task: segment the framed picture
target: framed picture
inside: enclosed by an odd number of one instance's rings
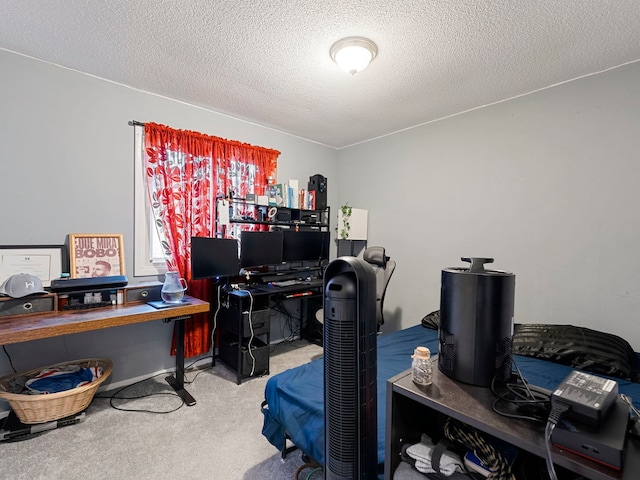
[[[9,246],[0,246],[0,284],[13,274],[26,273],[40,278],[44,287],[50,287],[51,280],[59,278],[62,272],[64,245],[14,245]]]
[[[85,278],[107,276],[125,275],[123,234],[69,234],[70,278]]]

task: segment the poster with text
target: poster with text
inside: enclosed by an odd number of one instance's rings
[[[125,275],[123,244],[123,236],[120,234],[70,234],[69,238],[71,267],[70,278],[88,278]]]

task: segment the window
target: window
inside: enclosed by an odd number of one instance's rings
[[[136,126],[134,130],[135,134],[134,161],[134,199],[135,203],[134,220],[134,276],[149,276],[162,274],[166,273],[166,262],[163,255],[160,240],[154,225],[143,175],[144,128]]]
[[[162,274],[168,268],[184,272],[185,277],[189,277],[188,254],[188,241],[190,236],[214,236],[216,187],[221,192],[232,191],[244,197],[247,192],[263,193],[270,177],[276,177],[278,151],[188,131],[176,130],[166,126],[153,123],[147,123],[143,126],[134,126],[135,200],[134,254],[134,275],[139,276]],[[154,176],[153,194],[163,198],[161,204],[149,204],[147,182],[149,173]],[[160,247],[156,231],[160,232],[162,244],[166,247],[165,240],[171,244],[171,253]],[[152,164],[146,163],[147,153],[153,157]],[[158,228],[156,222],[161,217],[164,228]],[[176,171],[181,173],[176,179]]]

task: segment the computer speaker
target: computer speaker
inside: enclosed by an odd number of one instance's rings
[[[316,209],[321,210],[327,208],[327,178],[319,174],[317,174],[310,177],[308,185],[308,191],[316,191]]]

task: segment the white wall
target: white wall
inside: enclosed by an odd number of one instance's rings
[[[426,314],[439,308],[441,268],[464,265],[460,256],[494,256],[493,268],[511,271],[516,275],[515,322],[572,324],[611,332],[626,338],[636,350],[640,350],[640,223],[637,211],[640,201],[640,63],[610,71],[339,151],[339,202],[369,210],[369,245],[382,244],[398,264],[387,293],[385,309],[387,331],[416,324]]]
[[[305,185],[311,175],[321,174],[329,178],[337,177],[336,153],[334,149],[189,105],[138,91],[59,67],[0,50],[0,192],[1,212],[0,245],[29,245],[64,244],[67,233],[120,233],[124,235],[126,268],[130,284],[149,279],[133,277],[133,155],[134,129],[126,123],[130,120],[157,122],[179,129],[191,130],[279,150],[278,181],[296,178]],[[134,378],[175,366],[174,358],[169,356],[171,324],[151,322],[10,345],[6,347],[18,372],[51,363],[87,357],[110,357],[114,362],[113,382]],[[5,354],[0,353],[0,375],[12,372]],[[329,188],[329,204],[333,205],[338,191]]]
[[[0,140],[1,244],[63,244],[67,233],[124,233],[127,271],[133,272],[133,130],[128,120],[151,121],[281,150],[278,179],[298,178],[302,183],[317,172],[329,178],[329,203],[335,212],[342,203],[369,210],[369,245],[382,244],[399,264],[386,296],[386,332],[418,323],[425,314],[439,308],[440,271],[445,267],[462,265],[460,256],[494,256],[494,267],[516,273],[516,322],[569,323],[609,331],[627,338],[636,350],[640,350],[639,320],[640,266],[640,225],[635,211],[639,203],[640,64],[635,64],[339,151],[188,105],[138,91],[0,50]],[[115,360],[114,381],[139,377],[175,365],[168,354],[171,325],[152,322],[6,346],[18,371],[85,356],[105,356]],[[6,356],[0,353],[0,375],[11,371]],[[129,275],[131,284],[143,279]]]

